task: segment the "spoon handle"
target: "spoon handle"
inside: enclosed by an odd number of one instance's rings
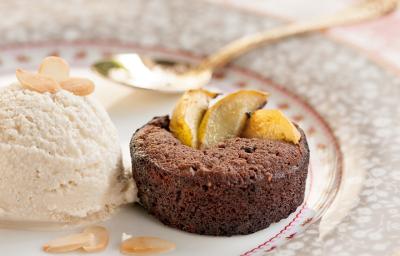
[[[211,55],[199,64],[198,69],[201,70],[210,69],[212,70],[223,66],[232,60],[249,51],[270,42],[290,36],[324,29],[335,26],[347,25],[379,17],[388,13],[396,9],[397,5],[397,0],[365,0],[332,15],[317,18],[309,21],[297,22],[271,29],[267,31],[245,36],[234,41],[225,46],[215,53]]]

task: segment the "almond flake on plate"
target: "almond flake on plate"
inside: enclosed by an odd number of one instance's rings
[[[77,250],[85,246],[90,246],[93,242],[95,240],[95,236],[91,233],[81,233],[77,234],[74,234],[63,237],[57,238],[49,242],[43,246],[43,250],[46,252],[53,253],[58,253],[69,252]]]
[[[74,234],[52,240],[43,246],[43,251],[51,253],[59,253],[75,251],[81,249],[86,252],[96,252],[104,250],[107,246],[109,242],[109,235],[107,229],[101,226],[91,226],[84,229],[82,233]]]
[[[109,236],[108,232],[106,228],[101,226],[92,226],[85,228],[83,231],[84,234],[93,234],[94,238],[90,244],[88,245],[83,245],[82,249],[87,252],[95,252],[104,250],[107,246],[109,242]]]
[[[173,243],[159,238],[153,237],[132,237],[122,242],[120,248],[121,253],[129,255],[130,254],[153,254],[164,253],[176,249],[176,245]]]

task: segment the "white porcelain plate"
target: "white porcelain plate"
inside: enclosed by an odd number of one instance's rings
[[[279,108],[303,128],[308,138],[311,154],[311,160],[304,203],[286,219],[272,225],[268,228],[250,235],[227,237],[215,237],[190,234],[167,227],[141,209],[139,205],[128,205],[102,225],[107,226],[111,233],[111,242],[106,251],[97,255],[120,255],[118,248],[123,232],[138,236],[148,235],[163,238],[176,243],[178,249],[166,255],[263,255],[274,250],[278,246],[292,239],[321,217],[329,206],[336,194],[341,179],[342,159],[339,145],[327,124],[317,111],[296,95],[288,91],[282,86],[273,82],[259,74],[244,68],[230,67],[219,72],[215,75],[209,87],[224,92],[247,88],[258,89],[272,93],[266,108]],[[152,92],[136,90],[111,83],[100,78],[91,71],[89,67],[92,62],[111,53],[126,52],[133,51],[166,58],[179,59],[196,62],[199,58],[187,52],[175,51],[162,48],[148,48],[114,42],[79,42],[71,43],[56,42],[25,46],[15,46],[3,47],[0,51],[0,84],[4,86],[15,80],[15,67],[36,70],[43,56],[58,55],[68,60],[72,67],[72,74],[93,79],[97,86],[95,95],[104,105],[118,128],[126,162],[129,166],[129,140],[134,131],[155,116],[170,113],[179,95],[159,94]],[[1,255],[45,255],[40,246],[52,238],[74,231],[20,231],[0,229],[0,241]]]

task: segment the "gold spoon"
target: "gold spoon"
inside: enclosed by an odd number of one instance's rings
[[[240,38],[230,43],[205,59],[198,65],[194,66],[188,63],[180,62],[169,60],[151,59],[136,53],[120,54],[115,55],[108,59],[102,60],[93,64],[92,67],[96,72],[106,78],[121,84],[136,88],[146,89],[164,92],[181,92],[190,89],[199,88],[207,84],[211,78],[212,74],[215,69],[223,66],[239,56],[268,42],[275,41],[286,37],[324,29],[336,26],[352,24],[376,18],[389,13],[396,9],[398,0],[364,0],[332,15],[311,19],[313,20],[296,22],[269,30]]]

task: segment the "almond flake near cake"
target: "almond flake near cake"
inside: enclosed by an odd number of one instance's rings
[[[176,134],[179,129],[170,130],[171,119],[167,116],[157,117],[136,131],[131,140],[132,172],[138,188],[138,196],[144,208],[166,225],[189,232],[208,235],[227,236],[242,234],[249,234],[268,227],[271,224],[287,217],[303,203],[309,160],[309,150],[305,134],[299,127],[288,120],[281,112],[260,110],[266,102],[268,94],[254,91],[240,91],[223,98],[203,112],[203,120],[187,119],[185,120],[195,120],[197,127],[192,124],[188,127],[195,127],[199,137],[198,147],[188,146],[177,139],[183,137]],[[201,132],[208,133],[212,131],[216,134],[203,134],[199,136]],[[183,116],[173,114],[172,119]],[[237,117],[228,116],[229,112]],[[219,126],[222,121],[225,128]],[[253,104],[256,98],[258,104]],[[208,142],[203,139],[211,138]],[[262,123],[269,127],[263,127]]]

